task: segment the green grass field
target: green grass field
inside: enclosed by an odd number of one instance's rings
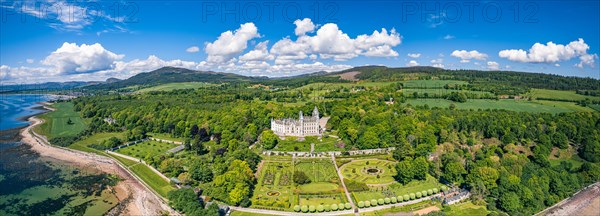
[[[554,99],[563,100],[578,101],[587,99],[594,100],[600,100],[600,97],[588,96],[578,94],[574,91],[554,90],[542,89],[533,89],[528,93],[524,95],[535,98],[550,98]]]
[[[488,214],[489,213],[486,207],[485,206],[481,206],[475,205],[471,202],[469,201],[470,202],[466,202],[448,206],[445,207],[443,211],[447,216],[484,216]]]
[[[342,174],[344,178],[358,182],[362,182],[368,184],[385,184],[394,182],[394,178],[392,177],[396,175],[395,162],[383,160],[371,159],[366,160],[358,160],[345,164],[341,168]]]
[[[481,95],[480,96],[488,94],[489,96],[493,96],[494,94],[490,92],[478,91],[457,90],[447,89],[404,89],[402,90],[405,96],[412,96],[414,92],[416,92],[420,95],[422,95],[426,93],[431,97],[432,96],[439,96],[449,94],[453,92],[460,92],[472,94]]]
[[[338,184],[336,184],[328,182],[313,182],[311,183],[298,186],[298,189],[300,189],[302,193],[308,194],[327,193],[335,192],[339,192],[341,188]]]
[[[74,111],[73,107],[73,103],[69,102],[62,102],[51,105],[57,110],[40,115],[40,118],[44,119],[46,122],[37,128],[36,127],[36,132],[46,136],[50,139],[55,137],[68,136],[74,136],[78,134],[85,129],[86,125],[87,125],[77,112]],[[72,121],[69,124],[69,118]]]
[[[390,190],[394,192],[397,196],[407,194],[419,192],[425,190],[436,188],[440,188],[442,186],[432,175],[431,177],[428,173],[426,180],[414,180],[404,185],[397,183],[390,185]]]
[[[442,88],[447,84],[451,86],[456,85],[460,85],[467,84],[469,83],[464,81],[450,80],[410,80],[406,81],[402,81],[404,88]]]
[[[344,149],[335,147],[335,144],[338,140],[332,137],[324,137],[320,140],[315,136],[308,136],[302,141],[298,141],[296,137],[288,137],[284,140],[280,140],[277,146],[272,150],[281,151],[302,151],[306,152],[310,151],[311,145],[309,144],[314,143],[315,145],[315,152],[336,151],[340,151]]]
[[[334,183],[332,182],[339,183],[339,178],[337,174],[336,168],[334,166],[332,161],[327,159],[310,159],[308,160],[302,160],[298,163],[295,166],[296,171],[301,171],[305,173],[311,181],[312,183],[321,182],[327,182]]]
[[[406,103],[415,106],[422,106],[427,105],[430,107],[448,108],[451,104],[455,104],[457,109],[471,109],[475,110],[482,109],[482,110],[489,109],[501,109],[520,112],[526,112],[539,113],[543,112],[552,113],[559,113],[581,111],[593,111],[591,108],[577,106],[573,103],[569,102],[543,101],[516,101],[511,99],[495,100],[469,100],[463,104],[442,99],[409,99]]]
[[[155,141],[147,141],[116,150],[117,153],[119,153],[137,158],[144,159],[147,155],[154,156],[166,153],[170,149],[177,147],[177,145],[166,143]]]
[[[163,197],[166,197],[168,192],[174,189],[170,184],[170,183],[166,181],[144,164],[139,164],[138,162],[138,164],[131,166],[130,169],[132,171],[153,189]]]
[[[97,133],[82,140],[76,142],[69,146],[67,147],[74,149],[86,152],[96,153],[98,154],[105,155],[105,153],[101,151],[88,147],[92,144],[98,144],[105,140],[110,139],[108,138],[115,137],[124,140],[126,135],[125,132],[114,132],[112,133]]]
[[[170,91],[180,89],[190,89],[201,88],[205,87],[214,86],[215,84],[200,82],[182,82],[178,83],[169,83],[151,87],[141,89],[135,92],[139,93],[143,93],[153,91]]]

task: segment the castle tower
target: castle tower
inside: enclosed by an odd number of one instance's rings
[[[317,106],[315,106],[313,111],[312,114],[313,117],[319,118],[319,112]]]

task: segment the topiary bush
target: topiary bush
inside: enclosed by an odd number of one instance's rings
[[[443,185],[440,187],[441,191],[445,192],[448,188],[444,185]]]
[[[316,211],[316,207],[314,205],[310,205],[309,208],[309,212],[315,212]]]
[[[347,209],[351,209],[352,207],[353,206],[349,203],[345,203],[345,208]]]
[[[294,209],[295,212],[300,212],[301,208],[299,205],[295,205],[293,209]]]
[[[324,206],[322,205],[318,205],[316,208],[317,211],[319,212],[323,212],[324,210]]]
[[[306,205],[302,205],[301,207],[301,211],[305,213],[309,211],[309,207]]]
[[[393,197],[390,199],[392,204],[393,202],[394,204],[398,202],[398,201],[397,197]]]
[[[385,199],[381,199],[381,198],[377,200],[378,204],[379,205],[383,205],[385,203],[384,200]]]
[[[384,202],[385,204],[389,204],[391,201],[391,199],[386,197],[385,199],[384,197]]]
[[[406,201],[410,200],[410,196],[407,194],[403,195],[404,200],[403,198],[403,200]]]
[[[364,208],[365,206],[365,205],[364,201],[359,201],[358,204],[359,209],[360,208]]]
[[[427,192],[428,195],[433,195],[434,194],[432,189],[428,189]]]
[[[422,193],[421,192],[417,192],[416,194],[416,198],[421,198],[422,197]]]
[[[433,193],[435,194],[439,193],[439,189],[437,188],[433,188]]]
[[[331,204],[330,207],[332,211],[337,211],[338,209],[338,208],[337,204]]]
[[[370,201],[365,201],[364,203],[365,207],[371,207],[371,205]]]
[[[371,205],[373,206],[377,206],[378,202],[376,199],[372,199],[371,201]]]
[[[330,205],[324,205],[324,211],[326,212],[330,212],[331,210]]]
[[[416,194],[414,193],[410,193],[410,199],[413,200],[416,198]]]
[[[421,191],[423,197],[424,197],[428,196],[428,192],[426,190],[422,190],[424,191]]]

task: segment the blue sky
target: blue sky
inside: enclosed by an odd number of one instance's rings
[[[193,69],[232,72],[247,75],[286,76],[319,71],[334,71],[362,65],[384,65],[392,67],[402,67],[415,65],[443,67],[449,69],[510,70],[600,78],[598,55],[600,47],[600,3],[596,1],[425,1],[351,1],[347,2],[325,1],[225,1],[98,1],[1,1],[0,62],[0,78],[5,82],[31,82],[85,80],[103,80],[110,77],[124,78],[164,66],[175,66]]]

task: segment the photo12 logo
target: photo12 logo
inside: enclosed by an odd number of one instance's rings
[[[1,15],[1,19],[3,23],[13,20],[18,20],[23,23],[30,22],[68,23],[76,24],[81,23],[94,23],[100,21],[109,21],[123,23],[135,23],[139,21],[137,17],[139,12],[139,8],[138,4],[134,2],[116,1],[93,1],[89,2],[77,1],[3,1],[0,3]]]
[[[282,20],[290,23],[302,18],[311,17],[313,21],[320,22],[337,22],[336,16],[339,12],[340,8],[337,2],[317,1],[301,1],[297,2],[291,1],[283,1],[285,2],[275,1],[260,2],[248,1],[239,2],[231,1],[209,1],[201,3],[202,22],[208,22],[217,20],[224,23],[227,22],[237,23],[244,22],[252,22],[263,21],[274,22],[278,20]]]
[[[513,2],[505,1],[500,2],[496,1],[487,2],[469,1],[452,1],[448,2],[430,1],[407,1],[401,3],[402,22],[412,22],[416,21],[432,23],[435,25],[441,23],[456,23],[465,20],[472,23],[478,21],[482,21],[491,23],[495,23],[507,18],[516,23],[538,23],[539,21],[536,16],[540,8],[538,4],[534,2],[523,2],[517,1]]]

